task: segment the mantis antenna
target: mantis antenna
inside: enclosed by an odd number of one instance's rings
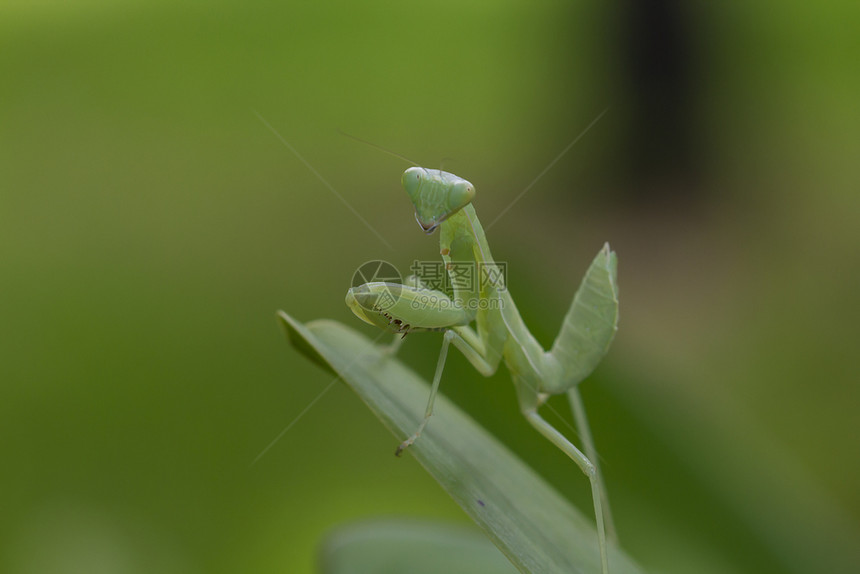
[[[407,162],[414,166],[419,167],[419,164],[394,151],[387,149],[381,146],[347,133],[341,130],[337,132],[344,136],[359,142],[397,158]]]

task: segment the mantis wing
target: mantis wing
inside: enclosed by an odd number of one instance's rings
[[[617,256],[606,243],[592,262],[575,296],[557,337],[549,354],[557,361],[562,373],[555,386],[544,387],[544,391],[553,394],[560,393],[579,383],[592,373],[608,350],[617,330],[618,316]]]

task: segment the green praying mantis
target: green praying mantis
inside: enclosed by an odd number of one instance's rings
[[[430,419],[450,344],[454,345],[483,376],[492,376],[503,359],[512,377],[521,411],[532,426],[573,460],[590,480],[603,574],[609,574],[607,538],[615,539],[615,531],[593,441],[577,385],[589,376],[606,353],[617,331],[618,313],[617,258],[606,243],[593,260],[575,296],[552,348],[546,352],[525,325],[505,284],[505,277],[497,272],[482,274],[479,281],[464,281],[450,272],[457,264],[470,264],[486,270],[498,270],[472,203],[476,189],[470,182],[451,173],[417,167],[406,169],[401,182],[414,205],[416,220],[428,235],[438,228],[440,232],[440,253],[450,276],[452,293],[429,287],[418,276],[410,276],[403,284],[371,282],[349,289],[345,299],[348,307],[363,321],[401,335],[389,349],[394,353],[405,335],[412,332],[435,331],[445,333],[424,417],[415,432],[401,443],[396,452],[400,454],[418,439]],[[539,408],[551,395],[567,393],[586,455],[538,413]]]

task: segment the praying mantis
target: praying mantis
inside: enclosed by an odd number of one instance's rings
[[[492,376],[503,360],[513,380],[521,412],[534,428],[572,459],[590,480],[603,574],[609,574],[607,538],[615,539],[615,531],[593,441],[577,385],[588,377],[606,353],[616,333],[618,318],[617,256],[606,243],[591,263],[566,315],[559,333],[550,350],[546,352],[525,325],[500,273],[489,273],[478,282],[466,282],[450,273],[457,264],[468,264],[491,270],[497,267],[472,203],[476,188],[468,181],[448,172],[414,166],[403,172],[402,183],[414,206],[416,219],[426,234],[440,231],[440,253],[450,276],[452,294],[428,286],[418,276],[410,276],[404,283],[370,282],[348,289],[345,303],[360,320],[400,335],[389,349],[394,353],[405,335],[412,332],[435,331],[443,333],[443,340],[424,417],[415,432],[401,443],[396,452],[398,456],[418,439],[431,417],[449,347],[452,343],[483,376]],[[563,393],[568,396],[585,452],[581,451],[538,413],[538,409],[552,395]]]

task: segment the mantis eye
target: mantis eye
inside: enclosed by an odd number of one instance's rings
[[[453,186],[452,186],[449,197],[449,206],[453,212],[460,209],[471,202],[475,195],[474,187],[468,181],[462,180]]]
[[[402,177],[402,184],[407,193],[411,196],[416,193],[421,180],[423,169],[419,167],[411,167],[405,171]]]

